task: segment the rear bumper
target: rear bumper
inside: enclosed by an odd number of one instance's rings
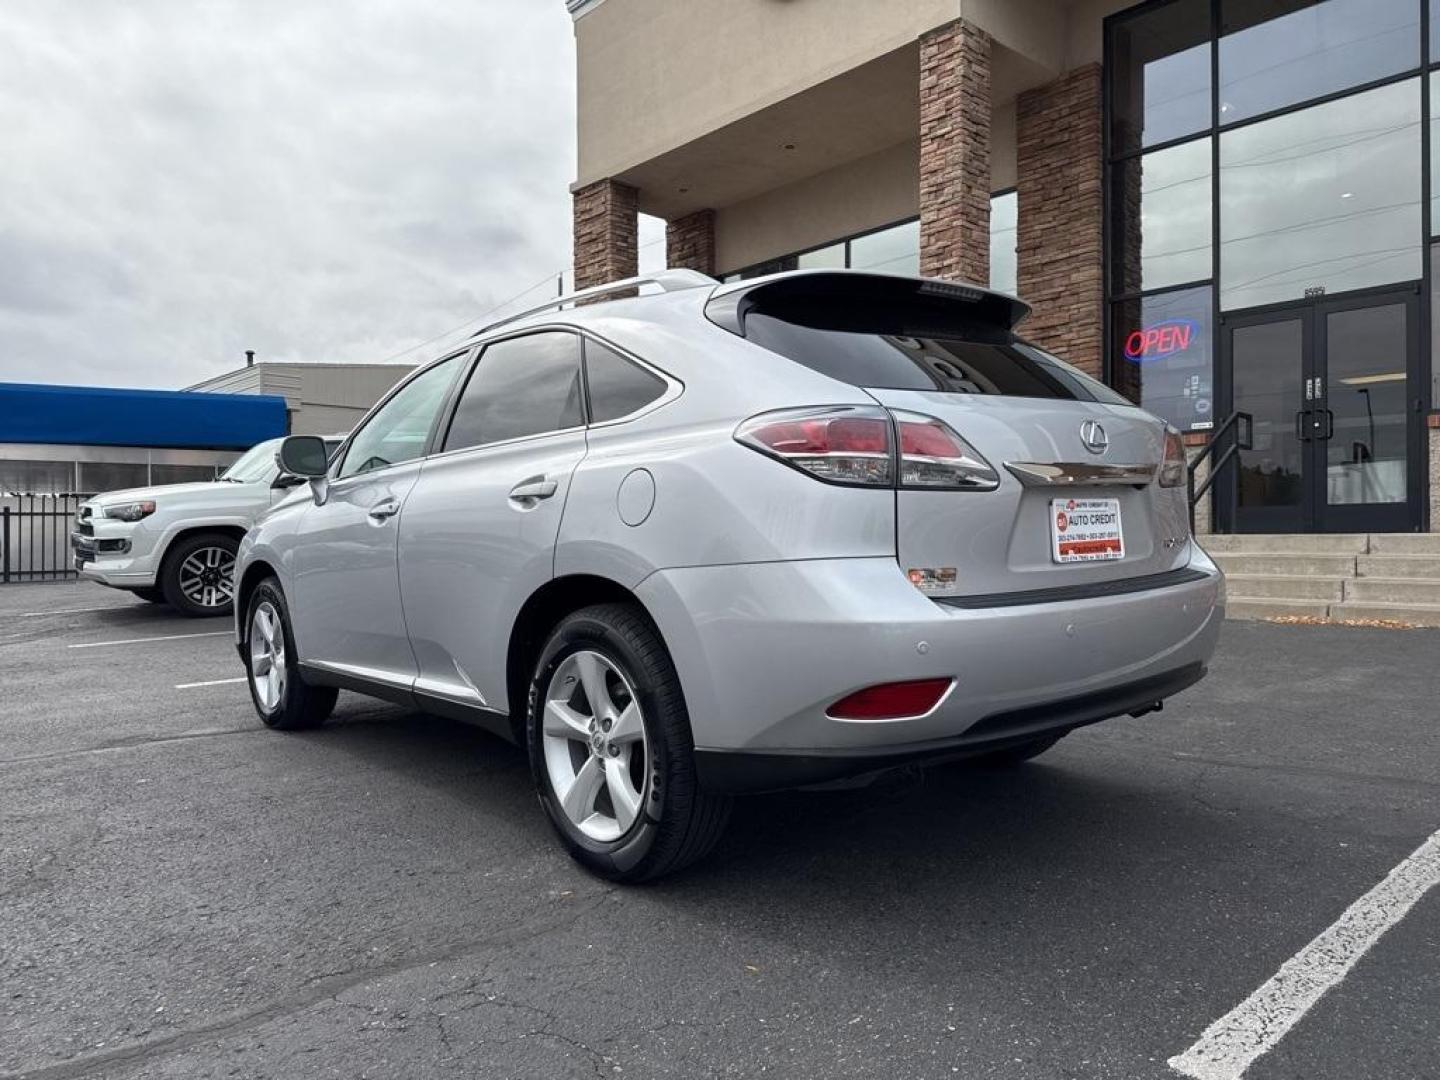
[[[707,782],[734,788],[729,775],[766,771],[767,765],[721,760],[736,755],[820,760],[811,772],[843,775],[931,754],[974,752],[1142,709],[1198,680],[1213,653],[1223,615],[1223,578],[1206,555],[1192,545],[1186,573],[1144,591],[978,608],[938,605],[911,586],[892,558],[860,558],[679,569],[654,573],[637,590],[665,637],[684,688],[697,750]],[[885,681],[954,678],[954,688],[934,710],[922,716],[884,721],[836,720],[825,709],[850,692]]]
[[[1197,662],[1167,673],[1073,699],[985,717],[957,736],[923,743],[827,752],[788,752],[696,750],[696,762],[701,784],[709,790],[735,793],[768,791],[824,783],[917,763],[930,763],[980,755],[1123,715],[1141,715],[1158,709],[1166,698],[1198,682],[1206,673],[1205,666]]]

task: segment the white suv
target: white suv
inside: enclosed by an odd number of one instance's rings
[[[232,612],[234,556],[240,540],[257,517],[301,481],[280,471],[274,457],[282,440],[275,439],[253,446],[216,481],[167,485],[103,493],[81,505],[71,539],[76,569],[82,577],[132,593],[154,603],[167,603],[186,615],[221,616]],[[324,440],[331,453],[341,444],[339,436]]]

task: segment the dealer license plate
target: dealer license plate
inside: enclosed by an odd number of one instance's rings
[[[1119,500],[1111,498],[1087,498],[1083,499],[1055,499],[1051,501],[1052,556],[1055,562],[1062,563],[1117,560],[1124,557],[1123,539]]]

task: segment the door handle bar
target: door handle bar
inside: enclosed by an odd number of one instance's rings
[[[398,513],[400,509],[400,502],[396,499],[390,498],[376,504],[368,511],[368,517],[373,521],[378,523],[384,521]]]
[[[555,495],[558,489],[557,482],[544,477],[536,477],[521,482],[511,489],[509,493],[509,499],[520,501],[546,499]]]

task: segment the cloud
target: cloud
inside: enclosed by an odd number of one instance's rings
[[[131,0],[124,4],[10,0],[0,7],[0,123],[7,165],[0,172],[0,380],[178,387],[238,365],[249,347],[263,359],[374,362],[469,319],[569,265],[574,132],[573,31],[561,0],[306,0]]]

